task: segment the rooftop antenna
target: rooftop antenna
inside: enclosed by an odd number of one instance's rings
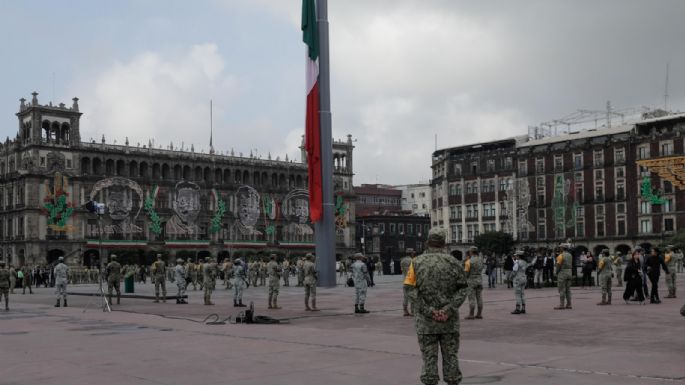
[[[665,90],[664,97],[664,111],[668,111],[669,108],[668,105],[669,93],[668,95],[669,81],[669,64],[671,63],[667,63],[666,68]]]

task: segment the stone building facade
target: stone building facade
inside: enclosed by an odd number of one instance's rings
[[[666,238],[685,228],[685,191],[675,188],[669,180],[636,163],[641,160],[685,156],[685,113],[643,120],[634,124],[576,132],[564,135],[532,140],[526,136],[440,150],[433,152],[431,191],[431,225],[447,228],[452,250],[464,252],[478,234],[489,231],[510,232],[520,245],[535,247],[551,247],[571,237],[578,251],[588,250],[594,253],[606,247],[624,252],[638,245],[649,246],[662,244]]]
[[[183,251],[185,255],[246,256],[275,252],[282,256],[300,255],[313,250],[313,227],[308,220],[307,163],[276,159],[222,155],[169,148],[155,148],[151,144],[139,146],[107,144],[103,136],[102,142],[82,142],[80,135],[80,113],[77,97],[71,106],[39,105],[37,92],[30,102],[22,99],[17,115],[19,125],[17,137],[0,145],[0,258],[16,265],[49,263],[64,255],[70,264],[94,265],[99,259],[99,249],[107,250],[116,249],[119,254],[140,255],[134,262],[141,263],[151,258],[152,253],[161,251],[171,258]],[[337,253],[343,255],[355,251],[352,140],[349,135],[347,141],[334,141],[336,194],[338,201],[338,224]],[[90,200],[106,203],[106,212],[99,217],[87,211],[84,206]]]

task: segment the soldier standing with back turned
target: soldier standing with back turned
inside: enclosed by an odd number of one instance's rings
[[[54,267],[53,273],[55,277],[56,301],[55,307],[60,307],[60,297],[63,298],[63,306],[67,308],[67,283],[69,276],[69,268],[64,262],[64,257],[60,256],[58,259],[58,264]]]
[[[664,298],[676,298],[676,278],[677,266],[680,261],[681,255],[674,253],[672,244],[666,247],[666,252],[664,257],[664,261],[668,269],[669,273],[666,274],[666,282],[668,290],[668,295]]]
[[[315,265],[313,261],[314,257],[310,252],[306,256],[306,261],[302,265],[303,279],[303,283],[305,291],[305,306],[307,311],[319,311],[316,307],[316,292],[317,274]],[[312,305],[310,309],[309,303],[310,295]]]
[[[204,295],[204,299],[205,305],[215,305],[211,300],[211,296],[215,287],[217,272],[217,266],[211,257],[206,259],[206,262],[203,266],[203,273]]]
[[[5,311],[9,311],[8,303],[8,299],[10,287],[10,271],[5,268],[5,262],[0,260],[0,298],[4,297],[5,307]]]
[[[571,247],[569,243],[562,243],[560,246],[560,253],[556,259],[556,267],[557,283],[560,296],[560,305],[554,308],[555,310],[572,309],[571,300],[571,293],[570,289],[571,283],[571,279],[572,257],[569,251]]]
[[[439,383],[438,366],[438,349],[442,352],[443,380],[450,385],[458,385],[463,378],[458,363],[459,335],[459,308],[467,297],[468,286],[465,272],[457,260],[446,252],[445,247],[446,229],[434,228],[429,231],[426,251],[412,262],[414,276],[408,276],[405,283],[413,287],[411,296],[415,301],[415,310],[416,330],[423,361],[420,379],[423,384],[434,385]]]
[[[160,285],[162,290],[162,299],[165,304],[166,302],[166,265],[162,258],[162,254],[157,254],[157,259],[152,265],[151,271],[155,286],[155,298],[154,303],[159,303],[159,297]]]
[[[277,302],[278,294],[279,294],[280,280],[281,273],[282,271],[280,266],[276,260],[276,254],[271,254],[269,263],[266,265],[267,273],[269,278],[268,285],[268,298],[269,302],[268,307],[270,309],[280,309]]]
[[[526,271],[528,264],[524,257],[525,257],[525,253],[518,249],[513,255],[514,263],[512,272],[512,282],[514,287],[516,304],[516,309],[510,314],[524,314],[526,313],[524,292],[527,281]]]
[[[108,287],[108,297],[110,305],[112,305],[112,295],[113,289],[117,292],[117,304],[120,304],[120,298],[121,294],[120,290],[121,270],[121,265],[117,261],[117,256],[113,253],[110,258],[111,259],[110,263],[106,267],[105,277],[107,281]]]
[[[621,251],[616,251],[615,255],[610,257],[612,264],[612,268],[615,272],[617,280],[617,286],[622,288],[623,284],[623,257]]]
[[[613,269],[613,264],[609,255],[611,250],[607,249],[603,249],[598,264],[598,276],[599,282],[602,292],[602,301],[596,304],[600,306],[607,305],[611,305],[612,294],[611,285],[612,287]]]
[[[465,319],[469,320],[478,319],[482,319],[483,302],[482,297],[482,292],[483,288],[482,283],[483,265],[481,257],[478,254],[478,249],[474,246],[472,246],[467,253],[467,257],[464,263],[464,270],[466,274],[469,290],[468,298],[469,302],[469,315]],[[477,305],[477,315],[473,316]]]
[[[415,251],[411,248],[406,248],[406,256],[400,260],[400,265],[404,280],[406,278],[413,260],[415,259]],[[403,283],[403,306],[404,316],[408,317],[413,315],[414,309],[413,303],[410,304],[409,298],[410,294],[411,286],[405,285]],[[411,306],[411,313],[409,310]],[[344,265],[344,261],[342,264]]]
[[[174,279],[176,283],[177,287],[177,298],[176,303],[179,304],[188,304],[183,297],[185,295],[186,287],[187,271],[184,265],[184,260],[179,258],[174,269]]]
[[[371,281],[370,275],[365,259],[364,255],[360,253],[356,253],[355,256],[356,261],[351,265],[351,271],[355,289],[355,313],[365,314],[370,312],[365,309],[365,303],[368,286],[370,285]]]

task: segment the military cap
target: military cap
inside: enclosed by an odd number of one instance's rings
[[[571,244],[567,242],[566,243],[562,243],[558,246],[561,248],[565,249],[569,249],[571,248]]]
[[[272,253],[271,255],[270,253],[270,258],[272,259],[276,259],[277,257],[277,255]]]
[[[434,227],[429,230],[428,237],[428,241],[429,243],[438,244],[444,244],[447,236],[447,232],[445,228]]]
[[[603,248],[605,249],[602,249],[602,253],[605,254],[611,253],[609,252],[611,251],[607,248]]]
[[[616,255],[622,255],[622,252],[617,250],[616,253]]]
[[[156,258],[158,259],[162,259],[162,255],[163,254],[159,253],[157,255],[156,253]]]
[[[468,251],[473,252],[478,252],[478,248],[475,246],[470,246],[468,250]]]
[[[361,253],[355,253],[354,256],[355,259],[363,259],[364,257],[365,256]]]
[[[115,260],[117,259],[117,255],[115,254],[111,254],[110,257],[110,259]]]
[[[514,255],[518,256],[522,256],[526,254],[525,253],[523,250],[519,250],[515,251]]]
[[[182,263],[181,264],[185,261],[183,259],[179,258],[175,261],[178,263]]]
[[[412,248],[406,248],[405,252],[408,253],[413,253],[414,251],[414,249]]]
[[[58,261],[64,261],[64,257],[63,256],[59,256],[61,257],[58,257]]]
[[[667,245],[666,248],[668,250],[673,250],[674,248],[674,246],[672,245]]]
[[[305,257],[305,258],[309,260],[314,258],[313,254],[311,253],[307,253]]]

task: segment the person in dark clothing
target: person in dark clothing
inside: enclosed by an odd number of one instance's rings
[[[591,287],[593,286],[593,282],[592,273],[595,269],[595,263],[594,258],[592,254],[588,254],[586,259],[582,267],[582,287],[584,288],[587,280],[588,285]]]
[[[496,273],[497,261],[495,256],[491,252],[487,257],[485,264],[486,266],[486,274],[488,278],[488,288],[496,288]]]
[[[650,256],[646,258],[645,263],[645,268],[647,276],[651,284],[650,303],[655,304],[661,303],[659,296],[658,289],[658,283],[660,276],[660,271],[662,267],[667,274],[669,274],[669,271],[662,258],[660,257],[656,248],[653,248],[651,251]]]
[[[644,304],[645,296],[644,296],[642,280],[642,271],[640,259],[640,255],[638,251],[634,251],[632,257],[628,262],[624,271],[624,276],[623,278],[626,283],[625,292],[624,290],[623,298],[627,305],[631,297],[637,292],[637,298],[640,304]]]
[[[374,280],[375,262],[371,259],[373,258],[368,258],[366,263],[370,279],[369,285],[367,285],[371,287],[375,286]]]
[[[552,283],[554,277],[553,277],[555,258],[552,256],[547,254],[544,258],[543,264],[544,268],[543,273],[543,279],[546,284]]]
[[[507,288],[512,288],[513,286],[512,275],[514,265],[514,261],[511,255],[510,255],[506,257],[503,267],[505,274],[505,281],[507,284]]]

